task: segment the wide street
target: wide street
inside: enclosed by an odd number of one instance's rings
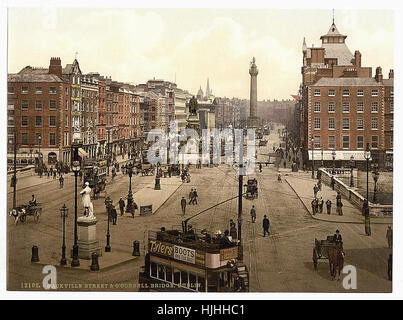
[[[273,165],[263,166],[263,172],[251,175],[258,179],[259,195],[255,200],[243,199],[243,227],[244,261],[250,272],[250,292],[346,292],[341,281],[331,281],[327,260],[320,260],[317,272],[313,269],[312,252],[315,238],[324,239],[339,229],[343,237],[345,254],[345,265],[351,265],[357,268],[357,289],[352,292],[391,292],[392,282],[387,280],[387,259],[390,252],[385,236],[387,224],[372,224],[372,236],[365,236],[363,224],[330,222],[313,219],[287,181],[287,177],[310,180],[310,174],[302,172],[292,173],[288,162],[287,169],[282,169],[283,183],[277,182],[277,170]],[[196,188],[199,195],[199,205],[187,205],[186,218],[235,195],[238,191],[238,178],[232,166],[221,165],[216,167],[198,169],[191,167],[191,183],[180,184],[178,177],[161,179],[161,188],[168,184],[168,180],[175,181],[178,187],[167,200],[153,215],[133,218],[128,214],[118,218],[117,226],[111,225],[111,244],[113,253],[131,258],[133,240],[141,240],[141,257],[97,272],[68,268],[58,268],[57,280],[59,284],[74,285],[114,283],[116,291],[137,291],[138,274],[144,262],[144,240],[147,230],[155,230],[164,227],[180,226],[183,218],[180,207],[180,199],[184,196],[188,199],[190,188]],[[30,263],[32,245],[38,245],[41,261],[51,261],[56,265],[61,256],[62,227],[59,209],[65,203],[70,210],[66,223],[66,235],[67,253],[71,250],[73,241],[74,201],[74,176],[70,174],[66,177],[64,188],[60,189],[58,181],[50,179],[42,184],[25,188],[17,192],[17,203],[27,203],[34,193],[44,210],[39,224],[35,224],[31,216],[24,224],[14,225],[14,219],[8,216],[8,290],[23,289],[33,283],[43,284],[42,265]],[[229,219],[237,220],[237,198],[190,220],[193,227],[199,230],[205,228],[211,231],[229,229]],[[97,234],[101,246],[104,247],[107,222],[104,199],[93,200],[95,214],[98,219]],[[115,181],[106,187],[115,204],[119,198],[127,195],[129,177],[119,173]],[[273,143],[278,147],[280,142],[276,127],[267,138],[269,142],[267,147],[258,148],[258,160],[267,160],[266,154],[272,151]],[[135,202],[137,192],[153,183],[154,177],[134,176],[132,180]],[[262,222],[264,214],[268,215],[271,223],[270,237],[263,237]],[[254,203],[257,213],[256,223],[251,223],[249,212]],[[9,187],[8,206],[12,206],[12,194]],[[78,202],[80,216],[82,211],[81,198]],[[103,256],[99,261],[102,267]],[[71,260],[68,253],[68,265]],[[33,177],[26,179],[40,179]],[[89,290],[103,290],[93,288]]]

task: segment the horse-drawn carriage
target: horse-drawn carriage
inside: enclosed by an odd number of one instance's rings
[[[323,259],[328,259],[329,261],[330,272],[332,279],[334,279],[338,270],[339,280],[340,278],[340,273],[343,268],[344,260],[344,253],[342,243],[338,243],[333,240],[333,236],[329,235],[326,240],[319,240],[315,238],[314,248],[313,249],[313,257],[312,257],[315,270],[317,270],[318,260]]]
[[[147,175],[152,175],[153,173],[153,168],[151,164],[147,163],[143,163],[142,165],[141,163],[141,172],[142,176],[146,175],[149,176]]]
[[[243,185],[246,189],[245,194],[246,192],[245,197],[248,199],[254,199],[258,197],[258,186],[256,178],[251,178],[253,179],[248,179],[247,184]]]
[[[89,165],[84,166],[84,175],[83,188],[88,181],[90,187],[93,191],[94,195],[94,199],[98,199],[98,196],[101,192],[106,190],[107,161],[106,160],[102,160],[95,163],[87,164]]]
[[[42,211],[42,209],[39,204],[29,204],[27,205],[20,205],[10,211],[9,215],[13,217],[15,219],[15,223],[17,226],[18,222],[24,223],[26,220],[27,216],[33,216],[35,223],[39,222]]]

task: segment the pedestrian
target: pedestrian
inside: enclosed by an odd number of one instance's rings
[[[313,188],[314,196],[316,199],[318,191],[318,186],[315,184]]]
[[[56,179],[57,172],[56,169],[53,169],[53,179]]]
[[[330,216],[331,212],[331,201],[329,198],[326,202],[327,211],[327,215],[328,213]]]
[[[62,175],[61,174],[59,180],[60,188],[63,188],[64,184],[64,179]]]
[[[135,216],[135,210],[139,208],[138,207],[137,205],[134,201],[129,205],[128,203],[129,210],[128,210],[131,214],[133,219]]]
[[[259,171],[262,172],[262,165],[263,164],[259,163]]]
[[[320,190],[321,192],[321,188],[322,184],[320,179],[317,184],[319,192]]]
[[[117,217],[118,217],[116,209],[114,205],[112,205],[111,211],[112,221],[113,225],[116,225],[117,223]]]
[[[282,182],[281,174],[282,173],[278,172],[278,180],[277,178],[278,182]]]
[[[189,194],[189,204],[193,204],[193,199],[194,195],[193,188],[191,188],[191,190]]]
[[[393,243],[393,231],[391,227],[392,226],[388,226],[387,232],[386,234],[386,238],[388,242],[388,246],[391,250],[392,249]]]
[[[334,243],[342,245],[343,244],[342,237],[339,230],[336,230],[336,232],[333,237],[333,241]]]
[[[198,199],[198,195],[196,189],[194,189],[193,194],[193,204],[197,205],[198,204],[197,197]]]
[[[253,204],[252,207],[250,211],[250,212],[252,223],[255,223],[256,217],[256,212],[255,207]]]
[[[319,213],[323,213],[323,209],[324,201],[322,198],[322,196],[319,201]]]
[[[338,208],[336,208],[338,215],[342,216],[343,215],[342,208],[343,204],[341,200],[341,195],[339,191],[336,197],[336,207]]]
[[[335,188],[335,179],[333,175],[331,178],[331,185],[333,191]]]
[[[235,223],[230,229],[229,233],[232,239],[232,241],[236,241],[237,239],[237,228],[236,230]]]
[[[123,198],[120,198],[119,203],[119,205],[121,216],[125,215],[124,214],[125,202]]]
[[[262,226],[263,225],[264,238],[266,234],[266,233],[270,236],[269,228],[270,224],[270,222],[266,215],[264,215]]]
[[[230,229],[237,226],[235,224],[233,220],[233,219],[230,219],[229,226],[230,224]]]
[[[316,198],[315,198],[311,201],[312,213],[314,216],[316,213]]]
[[[181,205],[183,216],[185,216],[186,206],[187,203],[185,198],[183,196],[181,200]]]
[[[284,160],[283,165],[285,169],[286,167],[286,160]]]

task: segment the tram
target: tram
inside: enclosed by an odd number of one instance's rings
[[[177,229],[167,230],[163,228],[159,231],[149,231],[148,234],[145,258],[145,264],[139,275],[139,283],[140,291],[150,291],[167,292],[171,291],[190,292],[249,292],[249,273],[247,268],[238,258],[239,247],[236,240],[234,241],[227,235],[223,236],[219,233],[213,237],[205,230],[197,231],[184,225],[181,230]]]

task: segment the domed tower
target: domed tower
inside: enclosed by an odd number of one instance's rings
[[[257,79],[258,71],[257,67],[255,63],[255,59],[254,56],[250,66],[249,73],[251,77],[250,92],[250,115],[248,123],[248,127],[255,128],[259,126],[259,119],[257,116]]]

